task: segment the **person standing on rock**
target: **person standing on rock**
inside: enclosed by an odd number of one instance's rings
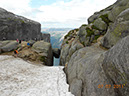
[[[21,40],[19,40],[19,44],[21,44]]]
[[[16,49],[14,52],[14,56],[17,57],[18,51]]]
[[[30,47],[30,43],[27,43],[28,49]]]
[[[17,41],[18,42],[19,42],[18,38]]]

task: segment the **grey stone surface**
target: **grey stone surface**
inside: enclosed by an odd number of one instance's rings
[[[110,48],[113,46],[120,40],[128,35],[129,35],[129,29],[128,31],[129,21],[129,15],[128,17],[129,13],[129,5],[128,7],[129,3],[128,0],[117,0],[117,2],[113,5],[112,10],[111,9],[108,15],[109,20],[113,21],[111,22],[113,23],[109,24],[108,29],[106,33],[101,41],[101,44],[103,47]]]
[[[69,53],[69,50],[66,50],[70,48],[70,45],[69,44],[65,44],[62,48],[61,50],[60,59],[60,65],[64,66],[67,61],[66,59],[69,57],[67,57]]]
[[[74,79],[72,83],[71,82],[71,86],[70,89],[72,93],[76,96],[81,96],[82,92],[81,94],[82,90],[82,81],[77,79],[78,78]],[[76,87],[75,88],[75,86],[76,86]]]
[[[86,29],[87,26],[81,26],[79,29],[78,35],[79,37],[80,42],[83,43],[85,41],[86,37],[87,34]]]
[[[129,4],[128,0],[117,0],[117,1],[113,7],[109,14],[109,19],[114,22],[115,22],[117,16],[123,11],[128,8],[129,8],[128,4],[129,6]]]
[[[50,33],[48,37],[48,34],[46,39],[46,34],[43,34],[39,31],[41,31],[41,24],[37,22],[26,18],[21,16],[16,15],[1,8],[0,9],[0,40],[6,39],[7,40],[15,40],[17,39],[22,40],[26,40],[26,41],[31,39],[35,40],[33,39],[37,38],[37,40],[42,40],[44,39],[46,41],[50,41]]]
[[[33,47],[32,45],[33,50],[39,54],[40,56],[41,54],[41,60],[45,62],[45,65],[52,66],[53,64],[53,54],[51,44],[47,42],[41,41],[36,41],[38,42],[34,43]]]
[[[119,14],[117,18],[120,20],[118,21],[128,21],[129,19],[129,8],[126,9]]]
[[[90,42],[92,42],[94,40],[95,36],[96,35],[91,35]]]
[[[61,50],[60,59],[60,65],[63,65],[64,66],[69,60],[73,53],[81,48],[85,47],[79,42],[78,38],[77,38],[75,39],[71,42],[71,43],[63,45]]]
[[[48,33],[42,33],[42,40],[46,41],[44,42],[49,42],[50,44],[50,34]]]
[[[99,14],[95,14],[93,15],[88,18],[88,22],[89,24],[93,22],[94,20],[98,18]]]
[[[7,40],[3,41],[0,41],[0,47],[2,47],[11,42],[11,40]]]
[[[114,85],[120,85],[122,87],[123,84],[123,88],[115,88],[114,92],[115,91],[119,93],[115,93],[118,95],[116,96],[129,96],[129,58],[128,60],[129,56],[128,54],[129,52],[129,36],[126,37],[119,42],[113,47],[108,51],[106,52],[105,57],[103,61],[103,65],[102,63],[104,71],[105,72],[107,77],[112,81]]]
[[[129,21],[125,20],[121,20],[119,19],[121,18],[123,17],[121,15],[120,18],[119,18],[118,16],[117,20],[110,26],[109,27],[107,33],[106,33],[101,42],[102,46],[106,47],[107,48],[111,48],[113,46],[120,40],[128,35],[129,35],[129,31],[128,27],[129,25]]]
[[[82,48],[73,53],[71,57],[70,58],[69,62],[67,62],[67,66],[65,67],[65,71],[67,75],[68,82],[70,86],[70,91],[76,96],[119,96],[129,96],[129,70],[129,62],[128,58],[129,44],[129,36],[127,36],[110,49],[111,50],[105,51],[99,47],[97,46],[99,45],[95,44],[89,47]],[[103,88],[99,88],[100,85]]]
[[[89,46],[91,43],[91,37],[93,36],[87,36],[87,34],[88,34],[86,29],[87,27],[91,27],[93,25],[88,25],[90,26],[81,26],[79,29],[78,35],[80,43],[84,45],[85,46]],[[93,38],[92,39],[93,41]]]
[[[67,75],[68,81],[68,82],[70,85],[70,91],[76,96],[108,96],[115,96],[115,93],[113,87],[109,88],[105,88],[105,85],[108,84],[112,84],[112,83],[106,76],[102,67],[102,62],[104,58],[103,53],[104,55],[104,51],[103,50],[99,48],[95,45],[96,46],[87,47],[80,49],[74,53],[71,57],[65,70]],[[103,85],[103,88],[99,88],[98,89],[99,85]]]
[[[2,52],[9,52],[14,50],[18,48],[18,43],[16,41],[12,41],[8,43],[4,46],[0,48]]]
[[[94,27],[95,25],[98,29],[102,30],[106,30],[107,29],[107,25],[104,21],[103,22],[101,18],[99,18],[95,20],[93,24],[94,24]]]
[[[72,93],[76,96],[129,96],[129,59],[128,61],[129,55],[128,56],[129,46],[129,16],[129,5],[129,0],[117,0],[114,4],[104,9],[99,12],[97,12],[88,19],[89,25],[85,26],[81,26],[79,29],[78,36],[67,44],[62,45],[61,56],[61,64],[66,66],[64,70],[67,76],[67,80],[70,86],[69,88]],[[107,48],[111,48],[108,50],[104,50],[104,48],[99,46],[98,45],[97,43],[90,46],[89,47],[84,44],[86,44],[90,43],[91,37],[93,34],[96,35],[100,35],[104,35],[103,39],[99,39],[99,45],[101,40],[101,45]],[[80,42],[86,46],[87,47],[80,47],[77,51],[75,46],[77,45],[73,43],[77,38],[79,38]],[[98,32],[92,34],[93,31],[98,30],[98,29],[102,29],[101,30],[100,34]],[[106,19],[107,17],[109,21],[105,23]],[[86,37],[88,31],[90,36]],[[99,16],[105,15],[106,18],[102,17]],[[92,25],[96,26],[92,30]],[[90,28],[86,32],[86,27]],[[63,47],[67,46],[67,48]]]

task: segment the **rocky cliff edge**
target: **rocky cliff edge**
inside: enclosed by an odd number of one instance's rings
[[[18,39],[23,40],[31,40],[29,39],[36,40],[34,39],[39,40],[44,40],[48,42],[50,42],[50,34],[42,34],[41,31],[41,24],[37,22],[26,18],[21,16],[16,15],[2,8],[0,8],[0,40],[14,40]]]
[[[64,70],[67,76],[67,81],[70,85],[69,90],[76,96],[125,96],[129,96],[129,64],[128,60],[129,56],[128,53],[129,49],[129,41],[128,43],[129,35],[128,37],[129,29],[128,31],[129,25],[128,26],[129,17],[128,19],[129,11],[129,0],[117,0],[114,4],[104,9],[99,12],[95,12],[93,15],[88,18],[88,24],[83,24],[80,28],[72,30],[66,35],[63,41],[61,48],[60,65],[66,66]]]

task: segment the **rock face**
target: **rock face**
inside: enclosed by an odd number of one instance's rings
[[[104,88],[105,86],[104,84],[111,84],[111,83],[106,76],[102,67],[102,63],[104,56],[103,58],[103,53],[104,51],[100,49],[95,45],[96,46],[88,47],[80,49],[73,54],[67,66],[65,71],[66,71],[67,76],[68,80],[68,82],[70,85],[70,91],[76,96],[105,96],[103,95],[110,96],[115,96],[115,93],[113,87],[112,87],[108,89]],[[102,88],[97,88],[100,86],[98,85],[103,85],[104,87]]]
[[[66,35],[62,44],[61,50],[60,61],[60,65],[61,65],[65,66],[64,70],[67,76],[67,81],[70,85],[69,90],[76,96],[129,96],[129,64],[128,60],[129,42],[129,29],[128,31],[129,25],[129,0],[117,0],[114,4],[104,9],[99,12],[95,12],[94,15],[90,16],[88,20],[89,25],[83,24],[79,29],[74,32],[75,30],[71,31]]]
[[[34,43],[33,47],[32,45],[33,50],[39,54],[40,56],[40,60],[46,63],[45,64],[45,65],[52,66],[53,66],[53,56],[51,44],[43,41],[39,41],[35,43]]]
[[[129,4],[128,0],[118,0],[115,5],[109,13],[108,17],[109,19],[112,23],[112,25],[111,23],[106,34],[102,40],[101,42],[103,46],[107,48],[111,48],[113,46],[120,40],[126,36],[129,35],[129,29],[128,31],[129,21],[129,16],[128,18],[129,10],[128,12],[129,8],[128,6]]]
[[[84,47],[80,42],[77,36],[78,30],[76,29],[74,30],[72,30],[66,35],[64,40],[63,41],[61,48],[60,63],[60,65],[64,65],[63,66],[67,63],[74,52],[79,49]]]
[[[51,37],[49,36],[46,37],[46,34],[43,34],[39,31],[41,31],[41,24],[35,21],[25,18],[21,16],[18,16],[1,8],[0,9],[0,40],[6,39],[7,40],[14,40],[18,39],[23,40],[28,40],[33,39],[33,41],[36,37],[37,40],[42,40],[44,39],[45,41],[49,41],[51,40],[47,39]]]
[[[11,42],[11,40],[8,40],[4,41],[0,41],[0,47],[2,47]]]
[[[94,27],[95,25],[98,29],[102,30],[106,30],[107,28],[107,24],[101,19],[103,18],[99,18],[94,21]]]
[[[21,16],[16,15],[1,8],[0,9],[0,40],[4,40],[2,41],[0,41],[0,53],[8,52],[12,51],[16,49],[18,49],[19,53],[18,56],[24,59],[35,60],[35,61],[39,60],[41,61],[47,65],[53,65],[53,59],[52,50],[50,42],[50,34],[43,34],[39,31],[41,31],[41,24],[37,22],[26,18]],[[16,41],[12,41],[10,40],[14,40],[18,39],[24,41],[28,41],[28,42],[30,45],[31,46],[27,46],[26,42],[24,42],[23,47],[22,44],[18,44]],[[35,48],[35,51],[32,50],[32,45],[34,50]],[[39,41],[39,40],[43,40],[44,41]],[[36,42],[37,41],[39,42]]]
[[[128,56],[129,48],[129,44],[128,39],[129,41],[129,36],[126,37],[119,42],[108,51],[105,54],[105,56],[103,62],[103,68],[106,75],[114,85],[124,85],[125,86],[121,89],[119,88],[118,90],[117,88],[113,91],[119,92],[116,94],[119,96],[129,96],[129,58],[128,60],[129,56],[128,58],[129,54]],[[119,86],[115,86],[117,87]]]
[[[128,79],[129,81],[129,76],[128,69],[129,71],[128,54],[128,48],[129,44],[128,39],[129,41],[129,36],[125,38],[124,39],[108,51],[106,52],[100,48],[95,45],[90,46],[92,47],[87,47],[80,49],[73,54],[70,59],[66,68],[65,67],[65,71],[67,75],[68,82],[70,85],[70,91],[76,96],[118,96],[129,96],[129,84]]]
[[[50,34],[48,33],[42,33],[42,40],[46,41],[44,42],[49,42],[50,44]]]
[[[18,48],[18,42],[14,41],[8,41],[4,42],[1,42],[1,46],[3,47],[0,47],[2,53],[3,52],[9,52],[14,50]]]

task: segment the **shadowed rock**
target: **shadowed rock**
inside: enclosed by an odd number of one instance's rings
[[[60,56],[60,49],[56,48],[53,48],[52,51],[53,51],[53,55],[55,58],[59,58]]]

